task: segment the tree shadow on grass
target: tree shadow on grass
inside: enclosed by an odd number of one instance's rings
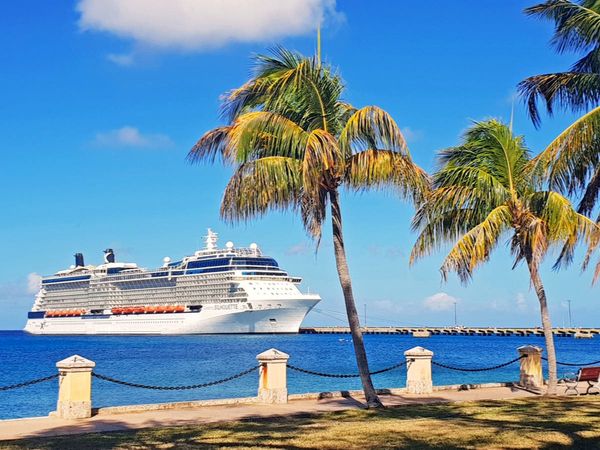
[[[408,405],[380,410],[353,410],[324,413],[287,415],[264,417],[249,417],[234,422],[163,428],[156,424],[156,428],[134,431],[98,433],[74,436],[7,442],[8,448],[52,450],[76,448],[81,450],[116,448],[130,449],[149,448],[256,448],[304,450],[308,449],[339,448],[389,449],[393,448],[432,449],[494,448],[583,449],[600,448],[600,401],[596,399],[565,398],[551,399],[541,397],[507,401],[483,401],[468,403],[450,403],[430,405]]]

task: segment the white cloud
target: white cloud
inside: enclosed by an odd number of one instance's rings
[[[445,311],[449,310],[453,308],[455,302],[458,302],[458,299],[444,292],[440,292],[426,298],[423,303],[425,308],[431,311]]]
[[[105,132],[97,133],[93,143],[94,146],[103,147],[122,147],[145,148],[163,148],[173,146],[173,141],[167,135],[161,134],[145,134],[140,132],[138,128],[130,126],[123,126],[123,127]]]
[[[85,31],[98,31],[111,33],[123,38],[130,39],[140,46],[163,49],[174,49],[188,51],[196,51],[218,47],[233,42],[262,42],[275,40],[287,36],[303,35],[314,31],[318,23],[329,17],[336,19],[342,16],[335,9],[335,0],[80,0],[75,8],[80,13],[79,28]],[[129,60],[120,55],[114,55],[110,59],[120,64]]]
[[[42,276],[34,272],[35,273],[30,273],[27,278],[27,293],[30,294],[36,294],[39,290],[41,286],[41,284]]]

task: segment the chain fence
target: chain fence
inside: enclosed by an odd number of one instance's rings
[[[11,385],[6,386],[2,386],[0,387],[0,391],[6,391],[19,388],[25,387],[36,384],[48,381],[50,381],[59,377],[59,374],[55,374],[49,376],[28,381]]]
[[[204,388],[220,384],[240,378],[257,370],[259,366],[255,366],[229,377],[209,382],[194,385],[172,386],[168,386],[148,385],[120,380],[104,375],[98,373],[92,372],[92,376],[101,380],[121,385],[152,390],[173,391],[199,389]]]
[[[290,364],[286,364],[288,368],[295,371],[311,375],[330,378],[359,378],[361,374],[338,374],[324,373],[301,368],[294,366]],[[369,372],[369,375],[375,375],[387,372],[404,366],[407,362],[402,362],[386,368],[371,372]]]
[[[598,364],[600,364],[600,360],[588,363],[570,363],[557,361],[556,364],[566,366],[579,367],[592,366]],[[543,361],[548,361],[547,357],[542,357]]]
[[[469,368],[452,366],[437,362],[432,360],[432,364],[439,367],[447,369],[456,371],[473,372],[478,372],[489,371],[499,369],[510,365],[522,359],[527,357],[527,355],[522,355],[507,362],[493,366],[480,368]]]

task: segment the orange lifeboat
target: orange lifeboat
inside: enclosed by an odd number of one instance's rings
[[[185,307],[181,305],[179,305],[175,307],[175,312],[180,313],[185,311]]]
[[[111,311],[113,314],[118,315],[123,314],[123,309],[121,308],[112,308]]]
[[[124,308],[123,309],[123,314],[129,314],[133,313],[134,308],[128,307]]]
[[[132,313],[139,314],[144,313],[145,311],[145,307],[135,307],[133,308],[132,309]]]
[[[156,307],[156,312],[161,313],[163,313],[167,312],[167,307],[165,306],[160,306]]]
[[[172,306],[166,306],[165,308],[165,312],[168,313],[174,313],[176,311],[176,307]]]

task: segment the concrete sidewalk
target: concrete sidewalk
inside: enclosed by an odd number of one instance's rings
[[[255,418],[263,418],[364,408],[364,399],[360,394],[350,393],[342,397],[317,399],[313,398],[291,400],[288,404],[276,405],[254,403],[155,410],[111,414],[101,413],[88,419],[66,420],[54,417],[43,417],[0,421],[0,440],[6,440],[101,432],[202,424],[203,423],[226,422]],[[536,395],[516,387],[486,387],[469,390],[441,390],[429,395],[415,395],[400,393],[382,394],[380,397],[384,404],[391,407],[404,405],[485,400],[498,400],[531,397]]]

